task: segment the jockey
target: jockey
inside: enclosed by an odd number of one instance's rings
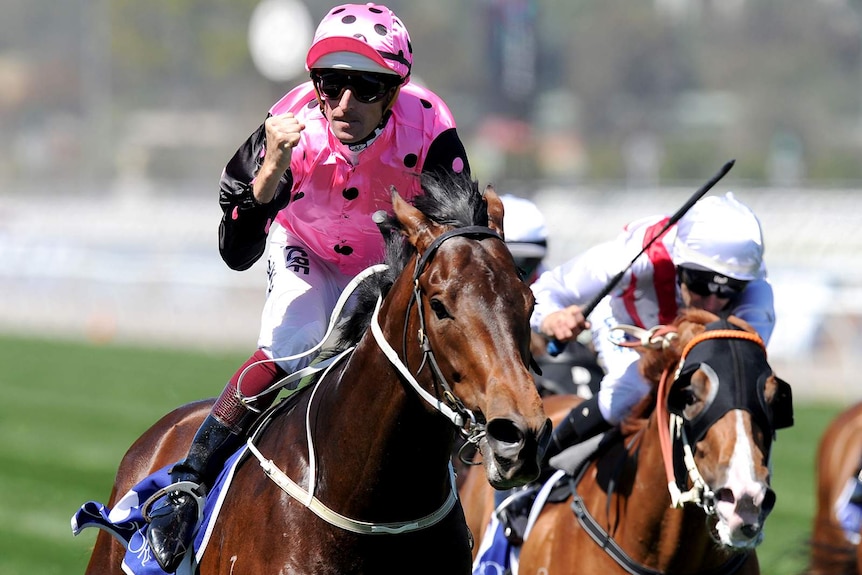
[[[603,374],[595,359],[595,354],[587,347],[576,341],[571,343],[562,353],[555,357],[548,356],[545,337],[534,331],[530,349],[543,374],[534,376],[541,396],[571,392],[589,398],[597,388]],[[525,281],[530,285],[547,269],[544,260],[547,253],[548,235],[545,217],[533,201],[510,194],[505,194],[500,197],[504,205],[504,229],[506,242]]]
[[[571,341],[584,329],[591,328],[593,343],[606,372],[598,393],[573,409],[553,431],[551,443],[545,456],[546,461],[568,447],[592,438],[618,424],[649,391],[649,386],[638,370],[639,353],[635,349],[616,345],[625,338],[614,327],[624,323],[645,328],[672,323],[682,308],[697,308],[720,314],[732,314],[748,322],[768,344],[775,322],[773,295],[763,258],[764,245],[760,222],[749,208],[728,193],[722,197],[712,196],[700,200],[635,262],[607,297],[597,305],[587,322],[581,308],[602,290],[668,222],[667,216],[647,217],[630,223],[616,239],[593,247],[581,255],[541,275],[532,287],[537,303],[530,322],[535,331],[561,342]],[[504,523],[519,512],[521,506],[512,501],[500,515]]]
[[[270,110],[264,122],[239,148],[221,174],[219,202],[223,212],[219,233],[220,254],[230,268],[242,271],[252,266],[262,255],[269,237],[268,286],[257,349],[231,378],[195,436],[186,458],[173,466],[170,473],[173,482],[192,482],[198,495],[204,495],[223,466],[225,459],[242,443],[258,412],[270,406],[277,392],[270,392],[248,406],[238,398],[259,396],[286,375],[308,365],[311,358],[285,359],[313,347],[324,337],[330,315],[342,290],[358,272],[384,259],[384,240],[371,216],[381,208],[391,212],[390,185],[408,200],[421,193],[420,175],[431,172],[470,173],[465,149],[457,134],[455,121],[446,104],[433,92],[409,82],[414,55],[407,30],[397,16],[385,6],[370,4],[345,4],[332,9],[320,22],[305,60],[311,79],[285,94]],[[152,511],[147,536],[152,551],[162,569],[174,573],[191,543],[197,523],[198,504],[184,483],[165,497],[163,504]]]
[[[504,230],[506,243],[515,260],[516,265],[521,272],[524,279],[528,284],[532,284],[545,269],[544,261],[547,251],[547,242],[548,234],[545,218],[535,203],[527,199],[510,194],[500,195],[504,208]]]
[[[763,259],[763,238],[759,220],[749,208],[729,193],[722,197],[708,197],[699,201],[634,263],[610,294],[594,309],[588,324],[580,308],[602,289],[668,221],[662,216],[644,218],[629,224],[616,240],[593,247],[582,255],[542,275],[532,287],[537,304],[531,319],[532,327],[547,337],[566,343],[587,327],[592,327],[593,343],[607,371],[597,396],[579,405],[554,431],[550,449],[557,452],[567,446],[585,440],[619,423],[650,389],[636,365],[640,355],[633,349],[616,345],[621,336],[613,328],[622,323],[646,328],[672,323],[681,308],[699,308],[715,313],[732,314],[750,323],[765,342],[769,342],[775,320],[773,294]]]

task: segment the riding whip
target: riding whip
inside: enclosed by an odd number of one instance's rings
[[[735,159],[731,159],[709,180],[690,197],[684,205],[671,216],[659,233],[655,235],[629,263],[626,267],[614,276],[594,298],[581,308],[584,317],[587,318],[602,299],[608,295],[637,260],[642,255],[673,225],[677,223],[690,208],[720,180],[728,173],[735,163]],[[559,355],[565,348],[566,344],[555,339],[549,341],[547,345],[547,351],[549,355],[554,356]]]

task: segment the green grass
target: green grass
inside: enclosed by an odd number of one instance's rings
[[[91,499],[107,502],[119,460],[134,440],[163,414],[188,401],[217,395],[245,357],[114,347],[97,347],[84,344],[33,341],[0,337],[0,520],[0,575],[66,575],[84,572],[97,531],[91,529],[73,538],[69,519],[81,504]]]
[[[116,468],[126,449],[144,430],[166,412],[186,402],[219,394],[226,380],[247,356],[165,351],[0,337],[0,534],[0,575],[66,575],[84,572],[96,536],[95,529],[73,538],[69,525],[70,517],[84,501],[108,499]],[[777,505],[766,526],[766,542],[758,549],[763,573],[769,575],[797,575],[807,560],[807,544],[814,507],[814,456],[818,439],[826,425],[842,409],[839,405],[797,404],[795,427],[781,432],[773,453],[774,487],[778,495]],[[140,390],[146,390],[146,395],[136,402]]]

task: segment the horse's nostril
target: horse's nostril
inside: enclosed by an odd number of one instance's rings
[[[735,497],[731,489],[727,488],[719,488],[715,493],[715,500],[718,502],[735,503]]]
[[[517,444],[522,442],[524,438],[524,434],[511,420],[505,419],[494,419],[487,424],[486,431],[487,435],[497,441],[502,443],[513,444]]]
[[[754,538],[759,533],[760,529],[760,524],[746,524],[741,527],[741,531],[746,537],[750,538]]]
[[[776,500],[776,495],[772,489],[767,489],[765,493],[764,498],[761,504],[761,510],[765,513],[769,513],[774,507]]]

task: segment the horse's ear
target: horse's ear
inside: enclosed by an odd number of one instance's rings
[[[774,429],[782,429],[794,426],[794,419],[792,399],[792,390],[790,384],[780,378],[775,377],[777,387],[772,399],[771,405],[773,417],[773,425]]]
[[[417,209],[402,198],[393,185],[390,189],[394,214],[401,225],[401,231],[407,237],[409,241],[421,254],[440,232],[434,232],[439,226],[426,217],[421,211]]]
[[[502,237],[504,237],[503,221],[504,217],[504,207],[502,202],[491,184],[487,184],[483,196],[485,202],[486,202],[489,220],[489,227],[496,232]]]

